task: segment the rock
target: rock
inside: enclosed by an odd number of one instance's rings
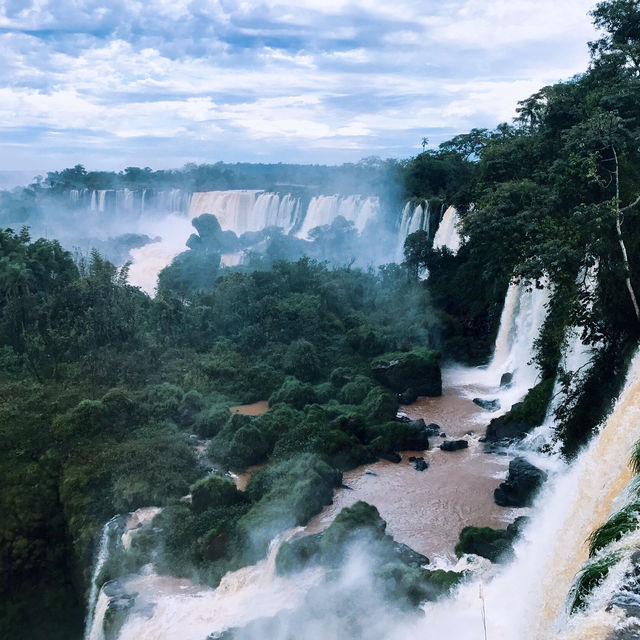
[[[482,436],[477,440],[481,443],[485,443],[487,441],[486,436]]]
[[[465,435],[469,436],[471,437],[475,435],[475,432],[473,431],[467,431]]]
[[[414,468],[418,471],[424,471],[428,469],[429,465],[424,459],[425,458],[419,458],[415,460]]]
[[[491,412],[498,411],[501,407],[500,403],[498,399],[489,400],[477,397],[473,399],[473,403],[486,411]]]
[[[403,460],[400,454],[396,452],[393,452],[382,455],[381,458],[393,463],[399,463]]]
[[[378,474],[372,471],[366,471],[365,474],[366,475],[376,476],[376,478]],[[343,487],[345,486],[344,484]],[[349,488],[351,487],[346,487]]]
[[[403,394],[406,400],[419,396],[440,396],[442,392],[442,386],[439,360],[440,356],[439,352],[429,350],[425,348],[418,348],[411,351],[405,352],[390,353],[375,359],[371,363],[371,368],[374,379],[398,394]]]
[[[393,546],[393,550],[397,560],[408,566],[417,568],[430,563],[428,558],[412,549],[404,544],[395,542]]]
[[[440,445],[440,449],[444,451],[456,451],[468,448],[468,441],[463,439],[457,440],[446,440]]]
[[[530,422],[522,420],[511,420],[509,414],[491,420],[486,431],[486,436],[487,442],[498,443],[505,446],[514,441],[522,439],[534,426]],[[522,403],[517,403],[513,408],[517,408]]]
[[[448,435],[444,432],[441,432],[439,435],[440,438],[446,438],[447,436]]]
[[[437,436],[441,433],[441,429],[439,425],[435,423],[430,423],[425,426],[426,431],[429,436]]]
[[[513,373],[507,372],[503,374],[502,375],[500,381],[500,387],[503,388],[509,387],[511,385],[513,377]]]
[[[416,462],[417,459],[419,459],[415,456],[410,456],[408,459],[409,462]]]
[[[547,474],[533,465],[525,459],[521,457],[517,457],[510,461],[507,478],[494,492],[494,501],[501,506],[523,507],[531,505],[535,496],[547,477]]]

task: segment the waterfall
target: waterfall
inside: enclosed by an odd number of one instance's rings
[[[343,197],[334,194],[333,196],[318,196],[311,199],[301,227],[296,235],[302,239],[308,239],[309,230],[319,226],[330,225],[337,216],[343,216],[346,220],[351,221],[358,232],[362,233],[368,222],[379,216],[380,210],[379,198],[355,195]]]
[[[186,250],[186,242],[191,233],[195,231],[191,224],[190,219],[174,212],[160,219],[150,218],[142,228],[151,236],[160,236],[159,240],[130,251],[132,262],[129,272],[129,282],[151,295],[154,293],[157,283],[158,274],[165,267],[180,253]]]
[[[103,567],[109,556],[111,534],[118,522],[118,516],[115,516],[104,525],[101,536],[94,565],[90,586],[90,590],[88,602],[88,608],[85,627],[85,632],[84,636],[85,640],[93,640],[92,630],[94,626],[94,619],[96,616],[96,602],[98,598],[98,591],[97,580]]]
[[[398,238],[398,243],[396,251],[396,262],[401,263],[404,259],[404,244],[407,237],[411,234],[419,230],[424,230],[429,232],[430,217],[430,213],[428,201],[426,201],[422,204],[416,204],[410,201],[405,204],[403,209]]]
[[[640,351],[631,363],[625,386],[612,412],[600,430],[569,468],[562,472],[551,476],[536,501],[531,519],[515,547],[515,559],[484,587],[488,638],[504,640],[546,640],[563,637],[570,632],[574,617],[567,614],[565,603],[573,581],[588,555],[587,538],[594,530],[605,522],[613,509],[617,510],[616,499],[630,481],[632,473],[627,463],[634,444],[640,437]],[[452,599],[426,605],[424,622],[409,632],[429,640],[450,637],[462,640],[470,640],[483,637],[481,602],[478,597],[479,582],[464,583]],[[582,638],[606,636],[577,635],[568,637]],[[403,629],[396,638],[406,637],[407,629]]]
[[[109,598],[101,588],[99,594],[91,626],[85,633],[85,640],[105,640],[104,627],[104,618],[109,605]]]
[[[534,354],[534,342],[538,338],[547,313],[546,307],[550,297],[549,283],[545,281],[542,289],[522,284],[510,284],[507,292],[503,309],[493,357],[483,376],[487,385],[498,386],[503,374],[512,373],[510,388],[501,391],[506,400],[511,399],[511,405],[525,395],[527,391],[537,383],[539,374],[535,365],[532,361]]]
[[[460,249],[461,240],[457,228],[459,217],[457,211],[453,206],[449,206],[445,212],[434,237],[433,248],[448,248],[454,255]]]
[[[225,574],[216,590],[183,580],[150,574],[129,579],[126,583],[127,592],[137,592],[136,604],[124,624],[119,635],[120,640],[201,640],[214,632],[235,626],[243,626],[254,619],[272,616],[279,611],[293,608],[301,602],[306,592],[322,576],[322,570],[310,570],[288,577],[277,576],[275,572],[275,560],[281,543],[302,529],[298,528],[276,538],[271,543],[267,557],[256,564]],[[156,604],[150,615],[150,601]]]

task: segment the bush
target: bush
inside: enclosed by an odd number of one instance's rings
[[[200,513],[211,508],[230,506],[240,501],[242,497],[237,490],[234,483],[231,479],[218,475],[214,474],[198,480],[190,489],[192,497],[191,508],[196,513]]]
[[[279,403],[291,404],[295,409],[302,410],[306,405],[315,403],[317,400],[315,392],[310,384],[300,382],[297,378],[288,377],[279,389],[270,396],[269,401],[270,407]]]
[[[363,410],[366,418],[374,423],[378,423],[390,421],[396,416],[399,406],[397,398],[391,393],[379,387],[376,387],[370,391],[364,400],[363,405]]]
[[[285,372],[305,382],[310,382],[316,379],[319,375],[321,368],[316,348],[308,340],[299,339],[290,344],[283,359],[282,365]]]
[[[371,363],[372,376],[379,382],[397,393],[404,393],[410,388],[414,394],[429,396],[440,396],[442,392],[442,386],[439,362],[440,354],[436,351],[432,351],[425,348],[418,348],[411,351],[390,353],[375,359]]]

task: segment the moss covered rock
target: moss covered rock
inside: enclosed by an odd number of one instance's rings
[[[441,353],[423,348],[418,348],[411,351],[390,353],[375,359],[371,362],[372,375],[379,382],[398,394],[402,394],[405,401],[414,400],[418,395],[429,396],[442,396],[442,385],[439,361]]]

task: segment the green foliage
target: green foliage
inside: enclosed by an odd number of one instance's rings
[[[309,384],[292,377],[288,377],[279,389],[270,396],[269,401],[269,405],[275,405],[281,403],[285,403],[290,405],[296,409],[301,410],[306,406],[314,403],[317,399],[313,387]]]
[[[201,513],[208,509],[220,507],[232,506],[242,499],[237,490],[234,482],[228,478],[214,474],[198,480],[190,489],[192,500],[191,504],[194,512]]]
[[[455,547],[455,552],[458,557],[464,554],[476,554],[487,558],[493,562],[503,562],[509,560],[512,556],[513,552],[512,545],[515,533],[509,529],[503,530],[498,530],[487,527],[464,526],[460,533],[459,540]]]
[[[578,575],[569,595],[569,609],[572,614],[585,607],[588,599],[595,588],[601,584],[608,574],[610,568],[616,564],[620,559],[619,554],[611,554],[588,563],[581,571]]]
[[[593,556],[600,550],[606,547],[610,544],[620,539],[629,533],[636,530],[640,524],[640,502],[634,502],[615,514],[604,524],[589,535],[589,555]]]

